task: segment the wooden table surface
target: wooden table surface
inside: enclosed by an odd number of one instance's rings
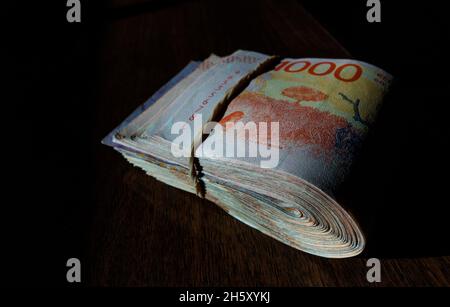
[[[320,258],[294,249],[266,236],[234,219],[212,203],[161,183],[128,164],[120,155],[110,148],[100,144],[100,139],[191,60],[201,60],[213,52],[222,56],[243,49],[294,57],[350,57],[349,52],[342,46],[296,1],[154,1],[114,1],[107,12],[98,41],[98,60],[94,62],[98,71],[93,88],[94,113],[92,138],[95,173],[93,186],[94,196],[91,206],[91,222],[86,233],[86,252],[83,257],[85,285],[119,286],[363,286],[450,285],[450,258],[444,255],[431,255],[382,257],[382,283],[372,284],[366,281],[366,260],[374,255],[369,252],[355,258],[336,260]]]

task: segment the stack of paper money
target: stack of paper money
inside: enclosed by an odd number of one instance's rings
[[[354,156],[376,114],[391,80],[391,76],[377,67],[356,60],[307,58],[297,59],[283,59],[254,52],[240,50],[226,57],[211,56],[202,62],[192,62],[141,106],[103,140],[105,144],[112,146],[134,165],[141,168],[148,174],[167,184],[209,199],[237,219],[280,241],[300,250],[316,255],[333,258],[349,257],[359,254],[364,249],[365,239],[356,221],[333,197],[348,173]]]

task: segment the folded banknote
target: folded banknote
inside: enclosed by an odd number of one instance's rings
[[[289,58],[281,59],[255,52],[240,50],[226,57],[211,56],[202,62],[192,62],[112,131],[102,142],[117,150],[131,163],[162,182],[211,200],[235,218],[267,235],[302,251],[329,258],[342,258],[357,255],[364,249],[365,238],[356,220],[334,198],[337,190],[348,174],[355,156],[377,113],[392,78],[388,73],[370,64],[348,59]]]

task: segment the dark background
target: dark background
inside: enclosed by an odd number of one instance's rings
[[[146,222],[127,212],[166,205],[169,211],[172,202],[184,202],[196,212],[210,204],[165,187],[135,171],[110,149],[99,144],[102,137],[187,63],[188,59],[203,60],[211,51],[223,56],[239,48],[292,57],[329,55],[327,48],[299,55],[290,41],[283,41],[291,31],[295,12],[301,3],[353,57],[379,66],[394,75],[395,83],[351,177],[341,196],[352,207],[353,202],[366,205],[352,208],[367,227],[369,244],[358,265],[371,256],[385,259],[393,278],[386,277],[388,285],[449,285],[448,254],[448,162],[449,152],[448,103],[448,54],[444,48],[449,39],[447,14],[440,2],[428,1],[419,5],[404,1],[382,1],[382,23],[370,25],[366,20],[366,1],[284,1],[261,28],[248,38],[216,40],[208,37],[229,34],[225,21],[234,17],[220,15],[233,9],[255,7],[248,16],[248,26],[257,21],[259,12],[273,1],[113,1],[82,1],[82,21],[79,25],[66,23],[66,1],[22,3],[4,9],[3,26],[5,31],[2,49],[6,49],[2,116],[4,120],[4,168],[2,228],[3,283],[7,285],[65,286],[66,260],[71,257],[80,258],[83,266],[83,285],[237,285],[365,285],[345,272],[355,264],[348,262],[329,262],[304,256],[303,260],[313,259],[310,277],[303,279],[290,278],[275,268],[259,271],[257,262],[243,269],[220,242],[206,243],[196,249],[220,249],[213,255],[222,257],[236,269],[250,274],[215,274],[214,267],[197,274],[195,261],[176,265],[165,258],[155,259],[153,265],[165,267],[153,275],[144,254],[130,259],[126,242],[146,238],[139,230],[128,232],[122,229]],[[135,192],[130,199],[116,199],[111,203],[100,196],[120,189],[112,178],[124,178],[121,185]],[[123,37],[123,48],[129,50],[125,57],[116,56],[122,52],[108,43],[118,30]],[[155,65],[139,68],[136,62],[147,37],[150,45],[145,61]],[[123,105],[111,105],[111,112],[104,107],[105,92],[112,92]],[[211,26],[195,35],[193,18],[207,19]],[[154,246],[154,255],[160,257],[170,253],[185,253],[180,249]],[[191,5],[199,9],[198,17],[191,14],[187,20],[179,13],[178,6],[188,9]],[[270,254],[273,240],[251,233]],[[228,222],[228,217],[218,209],[208,209],[199,216],[213,215]],[[120,73],[111,81],[108,77],[116,63],[110,59],[119,59]],[[151,28],[139,27],[143,13],[151,19]],[[156,34],[163,31],[174,33],[175,40],[165,40]],[[107,223],[116,225],[115,236],[126,233],[121,239],[108,237],[113,226]],[[336,283],[332,274],[341,274],[345,280]],[[167,240],[184,240],[178,236],[167,234]],[[146,190],[145,183],[158,188],[157,192]],[[158,232],[158,223],[150,226],[153,234]],[[147,207],[132,207],[134,203],[145,203]],[[295,253],[288,248],[278,255]],[[226,240],[227,236],[210,239]],[[207,38],[199,33],[211,33]]]

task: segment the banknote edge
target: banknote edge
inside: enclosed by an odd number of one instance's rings
[[[142,104],[139,106],[129,115],[120,124],[104,137],[101,141],[102,144],[113,147],[118,145],[113,143],[113,139],[114,135],[142,113],[144,112],[160,98],[165,94],[179,82],[187,76],[197,68],[201,63],[201,61],[191,61],[179,72],[151,96]]]

